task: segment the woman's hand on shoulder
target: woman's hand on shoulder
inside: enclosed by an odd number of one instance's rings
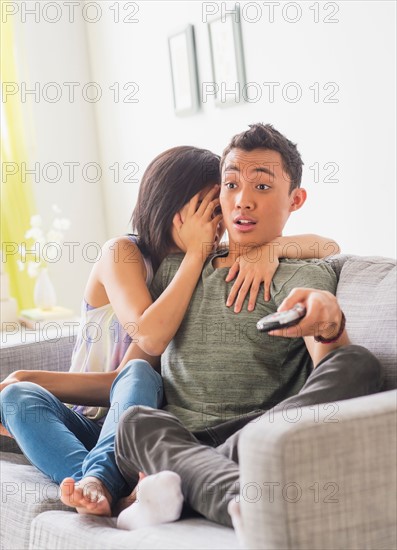
[[[274,275],[279,265],[279,259],[272,246],[262,246],[247,249],[245,254],[238,257],[230,269],[226,278],[227,283],[231,281],[237,276],[228,297],[226,304],[229,308],[235,302],[234,310],[236,313],[240,312],[246,296],[249,291],[248,311],[253,311],[256,303],[261,283],[264,285],[264,301],[270,301],[270,286]]]
[[[288,237],[279,237],[261,246],[247,248],[245,254],[239,257],[230,269],[226,281],[229,282],[237,276],[226,303],[229,307],[235,302],[234,310],[237,314],[241,310],[246,294],[250,291],[248,307],[249,312],[254,309],[261,283],[264,283],[264,301],[270,300],[270,288],[273,277],[279,265],[279,258],[284,257],[294,259],[323,258],[340,252],[339,246],[334,240],[313,234],[307,234]]]

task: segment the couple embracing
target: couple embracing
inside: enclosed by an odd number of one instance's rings
[[[1,410],[2,433],[14,437],[28,459],[61,486],[61,499],[81,513],[118,516],[118,527],[130,529],[179,519],[184,504],[211,520],[242,530],[238,500],[239,492],[238,441],[244,425],[288,406],[308,406],[374,393],[380,388],[380,364],[365,348],[350,344],[343,313],[335,296],[337,280],[332,268],[319,258],[311,260],[315,246],[320,258],[339,249],[333,241],[314,235],[282,237],[283,229],[291,213],[303,207],[307,195],[301,184],[303,162],[295,144],[270,125],[255,124],[233,137],[220,158],[209,151],[192,147],[175,147],[156,157],[145,170],[132,220],[136,234],[108,241],[90,275],[82,303],[82,329],[76,341],[70,372],[17,371],[2,381]],[[307,313],[297,326],[260,335],[256,330],[256,321],[268,314],[289,309],[302,303]],[[84,337],[83,326],[91,322],[100,326],[102,337],[97,341]],[[40,422],[30,421],[29,411],[40,412]],[[226,230],[227,240],[220,242]]]

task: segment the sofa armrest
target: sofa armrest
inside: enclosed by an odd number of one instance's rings
[[[71,358],[75,340],[75,336],[66,336],[55,339],[42,339],[36,342],[3,347],[0,349],[1,377],[3,379],[11,373],[17,370],[40,370],[63,371],[69,370],[71,362]]]
[[[239,444],[241,492],[241,509],[246,547],[251,549],[297,549],[396,548],[396,480],[397,389],[387,392],[326,404],[275,413],[273,417],[268,415],[250,424],[243,430]]]
[[[1,381],[11,373],[18,370],[37,370],[68,371],[70,367],[72,353],[75,341],[75,337],[71,336],[60,337],[62,338],[42,340],[36,342],[3,347],[0,349]],[[0,436],[0,450],[6,452],[21,452],[14,439],[7,437]]]

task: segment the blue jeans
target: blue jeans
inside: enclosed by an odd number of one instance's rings
[[[114,452],[115,435],[121,414],[128,408],[134,405],[143,405],[154,408],[161,407],[163,399],[163,388],[161,376],[144,360],[132,360],[124,367],[112,383],[110,394],[110,408],[102,427],[96,422],[70,409],[48,391],[40,386],[30,382],[19,382],[6,387],[1,393],[1,422],[15,439],[26,457],[40,470],[58,484],[66,477],[73,477],[76,481],[88,476],[93,476],[101,480],[109,491],[114,503],[122,496],[128,494],[131,489],[117,467]]]

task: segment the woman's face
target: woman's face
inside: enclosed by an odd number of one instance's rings
[[[175,248],[171,252],[180,252],[178,251],[186,252],[186,248],[180,239],[177,231],[173,225],[172,230],[172,237],[175,244]],[[219,244],[225,231],[223,220],[218,224],[216,233],[214,239],[213,247],[213,251],[215,251]],[[204,198],[214,187],[213,185],[209,185],[197,194],[198,198],[197,209]],[[188,203],[186,203],[179,212],[180,217],[183,224],[186,217],[188,209]],[[220,206],[214,210],[213,217],[218,214],[220,210]],[[218,192],[214,198],[219,196],[219,190]]]

